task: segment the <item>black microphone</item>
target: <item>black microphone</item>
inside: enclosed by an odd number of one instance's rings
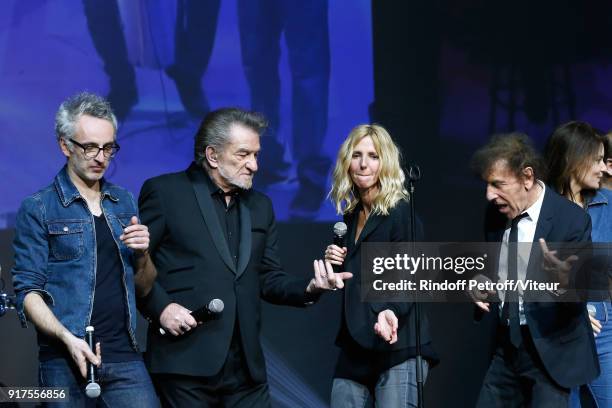
[[[224,302],[219,299],[212,299],[209,304],[202,307],[201,308],[191,312],[191,314],[198,323],[204,323],[219,318],[224,309]]]
[[[87,385],[85,389],[85,394],[90,398],[96,398],[100,396],[101,390],[100,386],[97,384],[96,379],[95,365],[88,360],[87,361]],[[86,336],[88,344],[91,350],[95,353],[93,334],[94,330],[94,326],[86,326]]]
[[[336,222],[333,227],[333,233],[334,235],[333,240],[333,244],[341,248],[346,247],[345,240],[345,236],[347,232],[347,225],[343,222]],[[336,265],[332,265],[334,272],[341,272],[343,265]]]
[[[224,302],[221,300],[216,298],[211,300],[208,304],[190,313],[198,323],[204,323],[209,321],[218,319],[223,311],[224,309]],[[159,326],[159,332],[163,337],[167,333],[165,329]]]

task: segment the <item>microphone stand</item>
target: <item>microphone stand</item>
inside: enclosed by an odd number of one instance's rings
[[[4,292],[5,285],[4,281],[2,277],[2,268],[0,264],[0,318],[8,311],[6,310],[15,309],[16,300],[14,295],[9,295]]]
[[[421,307],[418,296],[414,304],[415,312],[415,321],[414,326],[415,330],[416,352],[416,376],[417,384],[418,408],[424,408],[424,389],[423,366],[423,361],[421,347]],[[416,227],[415,204],[414,196],[415,190],[415,183],[421,179],[421,170],[417,164],[409,165],[407,175],[410,197],[411,230],[410,228],[411,251],[414,255],[416,252]]]

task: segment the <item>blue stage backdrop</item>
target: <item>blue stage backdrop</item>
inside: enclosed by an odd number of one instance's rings
[[[158,174],[186,169],[193,156],[193,136],[205,111],[223,106],[236,105],[262,111],[272,123],[265,138],[256,185],[272,196],[279,224],[280,257],[290,273],[308,277],[312,261],[329,241],[334,210],[327,202],[310,215],[322,223],[292,224],[291,204],[304,186],[321,195],[329,189],[329,171],[341,141],[355,125],[374,120],[388,128],[409,161],[418,161],[424,173],[413,198],[429,241],[481,241],[486,187],[467,167],[471,154],[495,132],[524,131],[541,147],[556,126],[571,119],[585,120],[604,131],[612,129],[612,40],[612,2],[569,0],[494,2],[483,0],[459,0],[448,2],[334,0],[3,0],[0,15],[0,262],[4,267],[5,291],[12,295],[9,273],[13,260],[11,245],[15,213],[22,199],[50,182],[64,161],[53,134],[54,114],[63,98],[84,89],[109,96],[121,120],[118,137],[121,149],[107,175],[137,195],[144,180]],[[339,292],[324,297],[314,306],[298,310],[264,303],[262,329],[272,395],[278,407],[327,407],[338,348],[332,347],[340,319],[341,298]],[[474,325],[472,305],[440,303],[424,307],[430,315],[433,343],[441,362],[426,378],[427,407],[474,407],[489,360],[490,336],[485,325]],[[36,384],[35,329],[22,330],[13,310],[0,320],[0,382],[24,385]]]
[[[121,149],[107,175],[110,180],[126,187],[137,195],[144,180],[155,175],[186,169],[193,156],[193,138],[202,117],[208,110],[226,106],[238,106],[257,110],[267,115],[271,126],[262,143],[264,150],[255,184],[272,196],[278,219],[289,220],[289,206],[306,178],[315,179],[320,196],[329,190],[329,171],[340,143],[354,125],[368,121],[368,106],[373,98],[371,21],[370,1],[329,1],[173,0],[72,0],[56,1],[34,0],[4,0],[0,22],[0,228],[11,228],[21,199],[49,183],[64,161],[53,133],[54,115],[62,99],[83,89],[109,96],[121,121],[118,136]],[[311,212],[311,219],[331,220],[336,217],[331,206],[326,200],[317,212]],[[303,176],[302,168],[318,168],[318,173]]]

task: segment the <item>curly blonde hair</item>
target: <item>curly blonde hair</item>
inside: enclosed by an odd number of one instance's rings
[[[380,165],[378,173],[378,193],[372,202],[372,214],[388,215],[390,210],[401,200],[408,201],[409,196],[404,186],[405,176],[400,166],[401,158],[401,153],[389,134],[382,126],[375,124],[368,125],[364,124],[355,127],[342,144],[338,153],[333,175],[332,188],[328,195],[335,206],[337,213],[341,215],[352,212],[360,201],[359,195],[349,174],[349,170],[355,146],[366,137],[371,137],[380,161]]]

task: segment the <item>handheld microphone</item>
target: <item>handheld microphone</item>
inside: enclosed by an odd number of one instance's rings
[[[589,315],[594,318],[596,315],[596,308],[595,306],[591,304],[587,304],[587,310]]]
[[[95,366],[89,361],[87,361],[87,385],[85,389],[85,394],[90,398],[96,398],[100,396],[101,390],[100,386],[97,384],[95,376]],[[86,336],[89,347],[94,353],[94,341],[93,337],[94,327],[92,326],[86,326]]]
[[[343,222],[336,222],[333,227],[333,244],[341,248],[346,246],[345,240],[345,236],[347,232],[347,225]],[[332,265],[334,272],[341,272],[343,265]]]
[[[225,307],[225,305],[221,299],[212,299],[207,305],[202,307],[197,310],[194,310],[191,314],[197,323],[204,323],[213,320],[218,319],[222,312]]]
[[[191,314],[198,323],[202,323],[210,321],[219,318],[224,309],[224,301],[215,298],[210,301],[209,304],[201,308],[191,312]]]
[[[224,302],[221,300],[216,298],[211,300],[208,304],[190,313],[198,323],[204,323],[210,321],[215,320],[219,318],[224,309]],[[161,326],[159,329],[159,333],[163,336],[167,333]]]

